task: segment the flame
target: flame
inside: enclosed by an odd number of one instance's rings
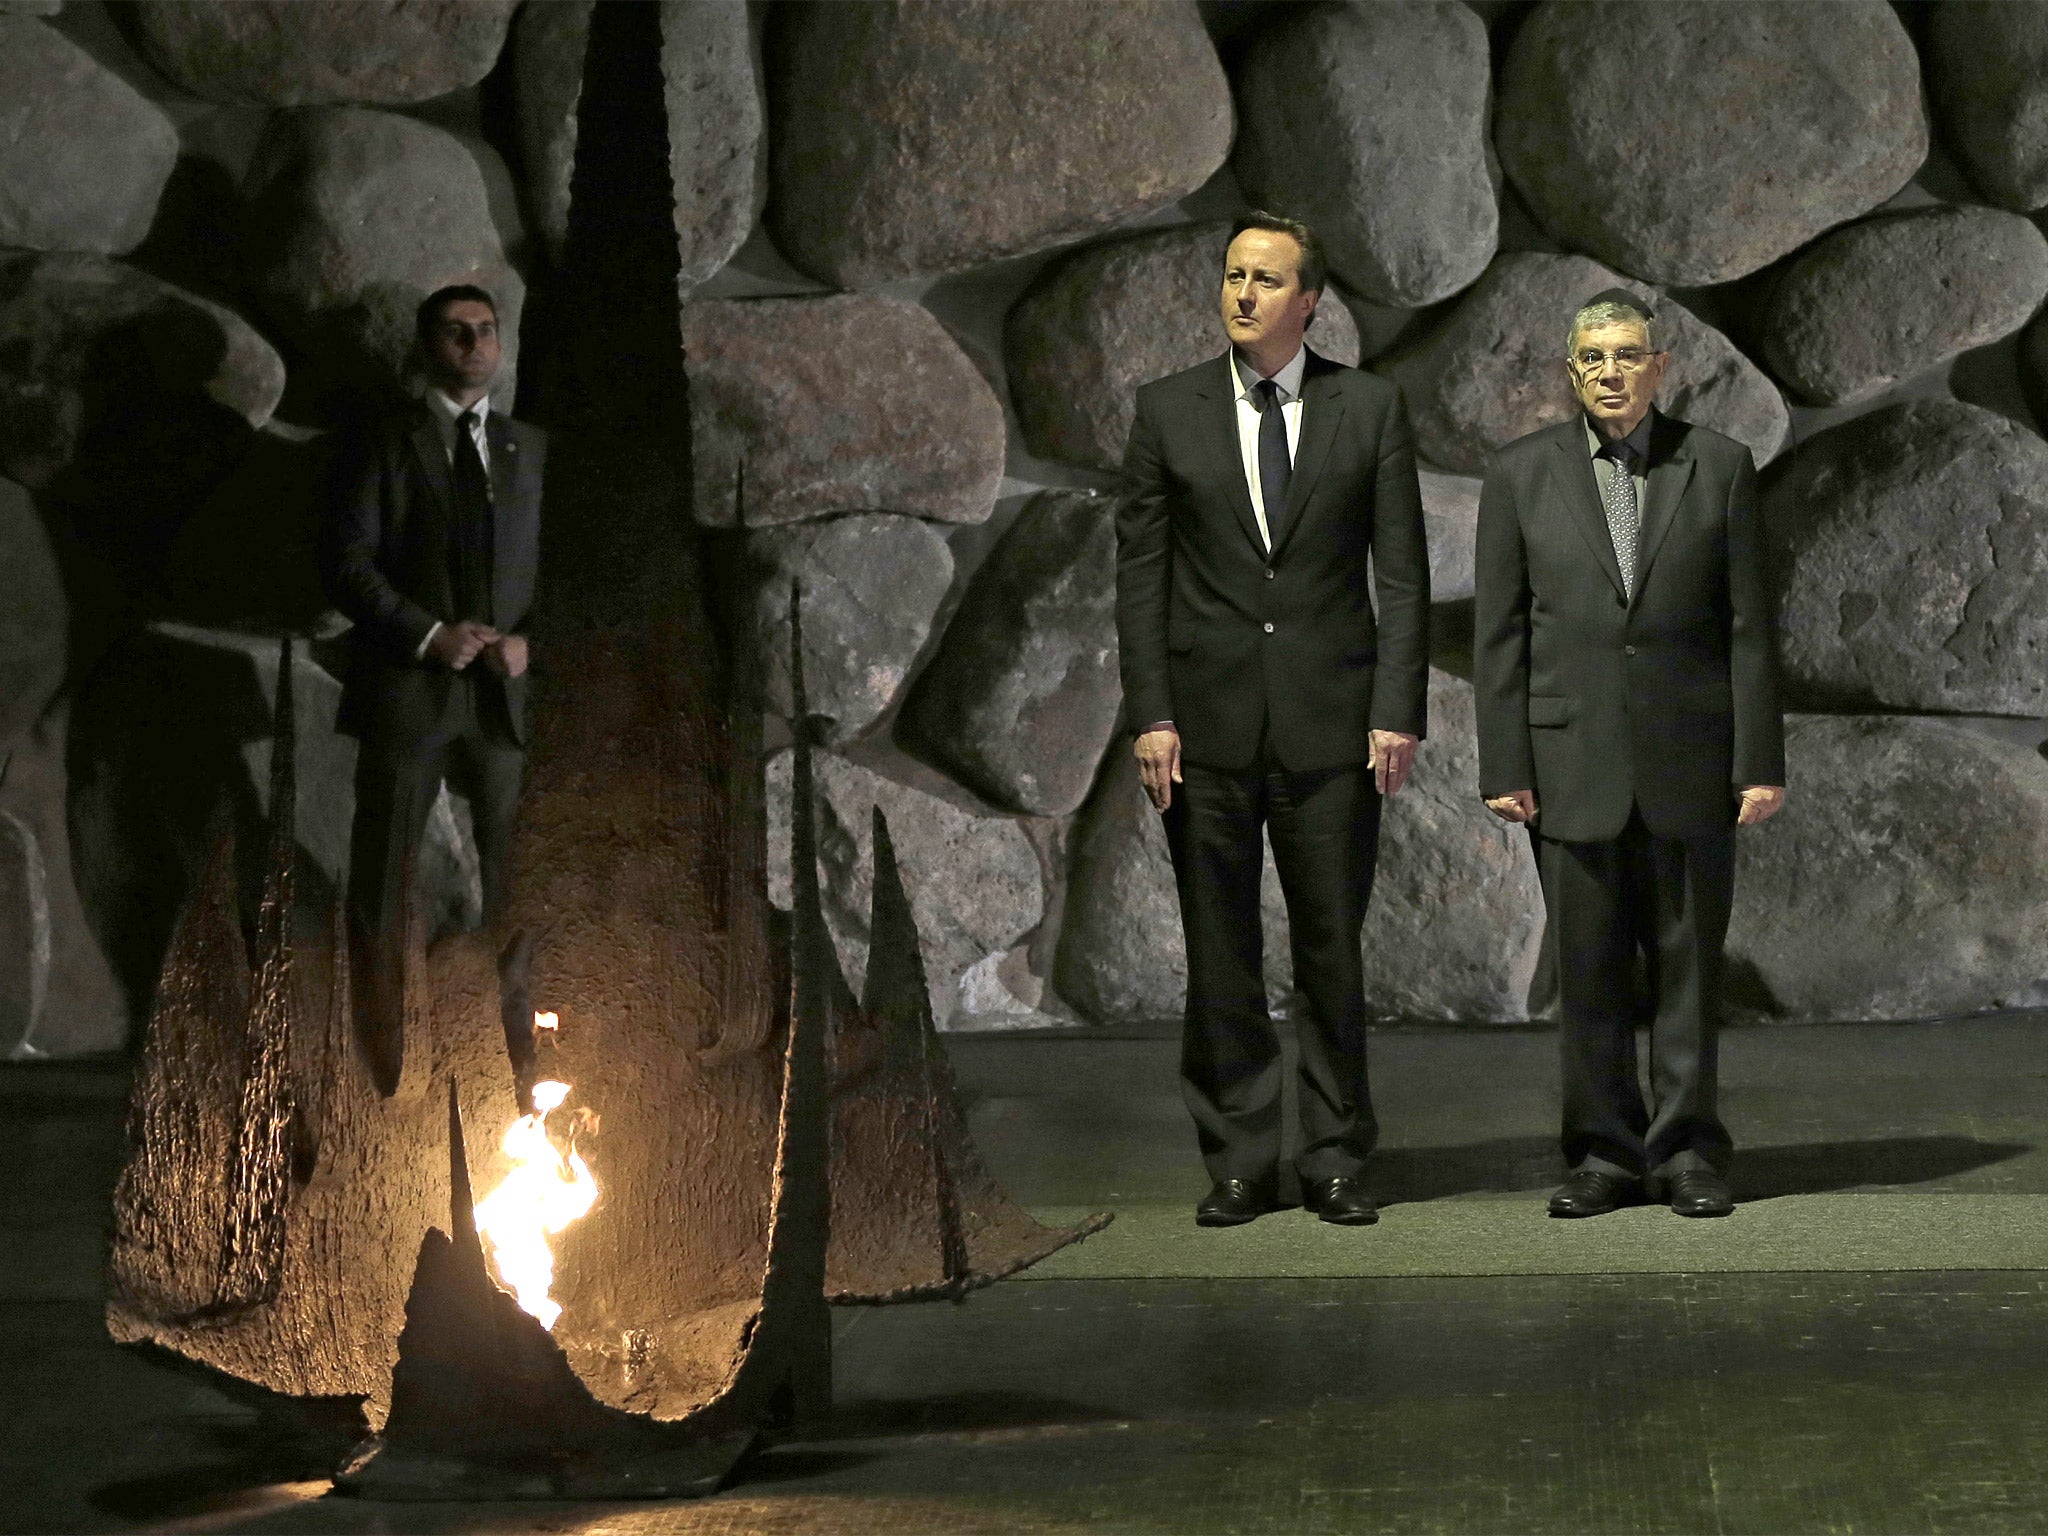
[[[534,1015],[534,1027],[536,1031],[544,1031],[555,1032],[559,1030],[559,1017],[555,1011],[536,1011]]]
[[[599,1192],[590,1169],[576,1149],[572,1132],[566,1149],[558,1147],[547,1131],[547,1114],[561,1106],[570,1091],[566,1083],[542,1080],[532,1089],[535,1113],[519,1117],[506,1132],[500,1148],[513,1167],[500,1184],[475,1207],[475,1220],[501,1284],[512,1293],[522,1308],[551,1330],[563,1309],[550,1295],[555,1260],[548,1240],[588,1213]]]

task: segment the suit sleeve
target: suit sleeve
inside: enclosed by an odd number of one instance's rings
[[[376,434],[365,434],[343,444],[333,463],[318,544],[318,560],[323,586],[330,601],[374,643],[397,660],[413,660],[438,621],[435,616],[396,589],[376,564],[383,533],[384,444]]]
[[[1481,795],[1488,799],[1536,787],[1528,724],[1530,617],[1531,600],[1525,547],[1510,475],[1496,460],[1484,479],[1478,512],[1475,557],[1474,680]]]
[[[1117,512],[1116,617],[1126,726],[1135,729],[1174,718],[1167,671],[1167,629],[1170,559],[1166,472],[1160,456],[1157,433],[1141,396],[1123,461],[1122,473],[1124,498]]]
[[[1733,774],[1736,787],[1786,784],[1782,715],[1778,691],[1773,597],[1757,508],[1757,476],[1749,451],[1743,449],[1730,489],[1726,515],[1729,597],[1731,614],[1730,655],[1733,720]]]
[[[1402,397],[1396,389],[1381,426],[1373,518],[1373,576],[1378,608],[1377,647],[1369,728],[1426,735],[1429,649],[1430,572],[1413,439]]]

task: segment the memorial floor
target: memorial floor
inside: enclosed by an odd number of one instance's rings
[[[256,1415],[195,1374],[109,1345],[98,1320],[99,1253],[120,1145],[125,1072],[115,1065],[0,1068],[0,1108],[28,1142],[26,1172],[0,1191],[0,1531],[891,1532],[2031,1532],[2048,1524],[2048,1016],[2009,1013],[1966,1021],[1734,1030],[1724,1042],[1724,1107],[1739,1144],[1734,1217],[1689,1223],[1652,1208],[1572,1224],[1547,1220],[1540,1199],[1554,1177],[1552,1040],[1538,1030],[1392,1030],[1374,1036],[1371,1059],[1384,1139],[1372,1180],[1386,1208],[1377,1227],[1331,1229],[1294,1210],[1221,1233],[1193,1228],[1190,1207],[1204,1186],[1176,1089],[1174,1033],[954,1038],[950,1043],[983,1153],[1018,1198],[1039,1209],[1113,1209],[1117,1223],[1081,1247],[961,1303],[838,1312],[835,1412],[806,1438],[764,1449],[729,1490],[703,1501],[641,1504],[383,1505],[333,1496],[265,1436]]]

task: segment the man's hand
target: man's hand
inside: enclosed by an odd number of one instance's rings
[[[1783,786],[1748,786],[1741,790],[1737,825],[1749,826],[1761,823],[1777,813],[1784,806],[1786,793]]]
[[[443,623],[434,633],[428,644],[428,654],[455,672],[463,670],[485,649],[498,643],[500,636],[491,626],[475,621]]]
[[[1411,773],[1419,738],[1409,733],[1374,729],[1369,732],[1369,765],[1374,769],[1376,788],[1384,797],[1396,795]]]
[[[1145,732],[1137,737],[1134,750],[1140,766],[1141,781],[1156,810],[1164,813],[1172,802],[1172,784],[1183,781],[1180,759],[1180,739],[1176,730],[1160,729]]]
[[[1535,819],[1537,812],[1535,796],[1532,790],[1517,790],[1506,795],[1487,799],[1485,803],[1492,812],[1505,821],[1518,824],[1527,823]]]
[[[482,650],[481,657],[487,668],[502,678],[519,678],[526,671],[528,660],[527,640],[516,633],[501,636]]]

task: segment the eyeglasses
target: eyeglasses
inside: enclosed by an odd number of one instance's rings
[[[1609,352],[1588,348],[1576,353],[1570,360],[1580,371],[1590,374],[1601,371],[1609,360],[1623,372],[1632,374],[1640,371],[1652,357],[1660,354],[1642,348],[1625,347]]]

